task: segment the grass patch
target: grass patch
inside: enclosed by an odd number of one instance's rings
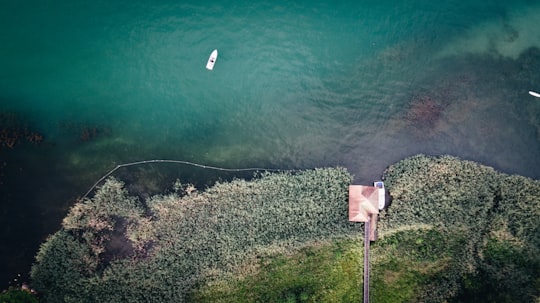
[[[386,236],[372,245],[373,263],[372,261],[371,296],[375,302],[412,302],[421,301],[423,294],[430,291],[435,285],[443,282],[445,273],[455,267],[457,261],[456,256],[463,238],[458,234],[445,234],[437,230],[421,228],[421,229],[403,230]]]
[[[520,246],[513,242],[494,238],[488,238],[483,255],[484,261],[480,266],[477,274],[464,277],[462,284],[461,291],[454,302],[534,302],[540,288],[540,262],[537,251],[531,251],[529,246]],[[497,285],[497,291],[493,291],[493,285]]]
[[[360,298],[362,270],[361,266],[360,244],[349,241],[340,241],[331,244],[327,243],[304,247],[293,254],[283,255],[276,255],[260,259],[256,265],[258,270],[252,274],[210,283],[202,286],[194,295],[193,300],[197,302],[348,302],[358,302]]]
[[[275,255],[268,259],[259,259],[256,272],[247,275],[237,272],[232,274],[233,278],[215,281],[201,286],[192,298],[196,302],[349,302],[360,302],[363,295],[363,243],[359,241],[343,240],[306,247],[290,255]],[[371,255],[372,259],[370,295],[373,302],[406,302],[415,301],[424,290],[429,290],[432,284],[443,277],[443,272],[452,266],[453,258],[452,252],[461,241],[459,235],[447,236],[433,229],[411,230],[390,234],[379,241],[373,243]]]

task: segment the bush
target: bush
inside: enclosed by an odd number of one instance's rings
[[[202,301],[233,302],[351,302],[358,301],[360,294],[361,254],[359,244],[363,225],[349,223],[347,217],[348,186],[352,178],[344,168],[327,168],[297,173],[263,174],[253,181],[237,180],[226,183],[218,183],[202,192],[191,189],[182,196],[174,194],[153,197],[143,202],[129,196],[120,181],[111,178],[99,189],[94,198],[76,203],[62,224],[63,228],[47,240],[41,247],[32,270],[33,286],[47,302],[169,302]],[[378,227],[380,240],[372,244],[372,298],[378,302],[528,302],[540,300],[540,206],[540,181],[498,173],[489,167],[447,156],[435,158],[418,155],[389,166],[384,175],[386,187],[392,196],[392,204],[380,213]]]
[[[392,196],[392,205],[380,216],[379,229],[385,233],[421,224],[432,226],[442,232],[447,241],[451,241],[457,234],[462,243],[452,251],[454,262],[445,272],[445,278],[439,281],[437,286],[429,290],[420,300],[427,302],[440,302],[457,297],[459,302],[480,302],[475,298],[484,297],[509,297],[508,302],[532,301],[540,296],[540,290],[537,279],[540,275],[540,269],[538,259],[540,244],[540,182],[523,177],[499,173],[491,168],[469,161],[465,161],[449,156],[435,158],[419,155],[404,160],[389,167],[385,174],[386,185]],[[503,254],[501,250],[494,250],[494,243],[505,243],[504,247],[514,252],[520,251],[521,261],[516,264],[508,253]],[[523,260],[527,260],[527,269],[523,265]],[[494,290],[491,285],[502,285]],[[490,285],[489,290],[483,286]]]
[[[0,303],[38,303],[38,300],[36,296],[29,291],[18,288],[11,288],[7,290],[6,290],[1,293],[0,294]]]
[[[347,237],[358,234],[360,226],[347,222],[347,189],[352,177],[343,168],[328,168],[297,173],[265,174],[253,181],[235,180],[228,183],[218,183],[201,193],[195,192],[181,197],[176,195],[156,196],[143,203],[127,195],[120,180],[109,179],[98,191],[93,199],[83,201],[73,206],[63,223],[63,228],[42,245],[32,272],[35,287],[48,302],[75,301],[111,301],[184,302],[196,284],[237,268],[248,258],[294,250],[308,242],[321,239]]]
[[[447,156],[436,158],[419,155],[399,162],[389,167],[385,174],[386,187],[392,196],[392,205],[381,212],[378,225],[380,239],[371,245],[371,299],[376,302],[531,302],[540,299],[538,244],[540,182],[521,177],[498,173],[491,168]],[[338,250],[339,244],[327,242],[326,246],[313,246],[307,254],[301,252],[293,256],[277,255],[268,264],[264,261],[254,262],[254,269],[247,271],[239,270],[234,278],[224,279],[219,283],[202,285],[195,298],[204,302],[248,302],[269,300],[269,294],[278,302],[357,302],[362,290],[359,286],[363,266],[353,261],[345,267],[336,267],[334,259],[325,252]],[[353,251],[341,250],[338,254],[355,253],[361,258],[360,247],[356,246]],[[356,296],[344,297],[341,293],[352,293]],[[332,297],[323,297],[324,293],[333,293]],[[331,281],[340,281],[338,287]],[[356,275],[349,275],[352,268]],[[287,297],[281,294],[296,294]]]

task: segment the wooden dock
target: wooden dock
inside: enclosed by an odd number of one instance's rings
[[[370,242],[376,240],[377,238],[376,226],[378,217],[379,209],[383,209],[385,205],[385,191],[383,182],[375,182],[374,186],[354,185],[349,185],[349,221],[354,222],[364,222],[365,224],[363,267],[364,268],[363,285],[363,295],[364,303],[369,303],[370,264],[369,259]]]

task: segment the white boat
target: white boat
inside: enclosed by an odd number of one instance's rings
[[[538,93],[533,91],[529,91],[529,94],[536,97],[540,98],[540,94]]]
[[[382,181],[377,181],[375,182],[374,183],[374,188],[375,186],[378,190],[378,206],[381,211],[385,206],[386,200],[384,182]]]
[[[206,67],[209,70],[213,70],[214,66],[215,63],[217,59],[218,53],[217,49],[216,49],[212,51],[208,60]]]

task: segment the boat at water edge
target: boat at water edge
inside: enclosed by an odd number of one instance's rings
[[[384,209],[386,201],[386,194],[385,190],[384,183],[383,181],[378,181],[374,182],[374,188],[375,186],[378,190],[378,204],[379,210],[380,210]]]

